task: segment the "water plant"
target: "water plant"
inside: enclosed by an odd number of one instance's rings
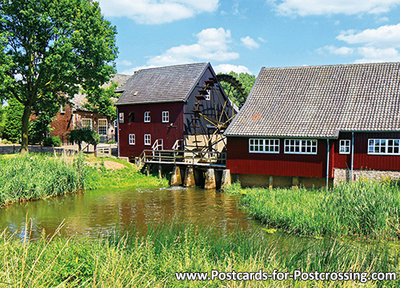
[[[116,234],[98,239],[80,238],[64,238],[53,235],[51,237],[44,235],[36,241],[31,241],[26,237],[21,240],[4,231],[0,238],[0,280],[0,285],[17,287],[234,287],[353,287],[360,284],[364,287],[398,287],[398,281],[375,282],[331,281],[312,282],[308,281],[257,281],[241,282],[213,280],[215,281],[178,281],[175,277],[176,272],[210,272],[214,269],[219,271],[254,272],[263,271],[271,274],[274,269],[284,272],[292,272],[297,269],[305,271],[345,272],[349,271],[360,272],[378,272],[397,271],[399,263],[397,252],[386,246],[362,247],[358,245],[331,240],[314,240],[305,245],[294,242],[282,244],[280,240],[268,241],[267,235],[261,231],[224,233],[216,229],[195,226],[183,223],[174,223],[167,225],[156,225],[150,228],[146,234],[133,233],[128,235],[120,235]]]
[[[238,182],[225,191],[229,193],[242,195],[241,202],[251,215],[271,227],[277,227],[289,232],[297,234],[321,236],[349,236],[354,237],[395,240],[400,238],[400,191],[398,183],[394,181],[376,181],[363,179],[353,183],[342,183],[328,190],[322,189],[318,190],[296,189],[285,189],[241,188]]]

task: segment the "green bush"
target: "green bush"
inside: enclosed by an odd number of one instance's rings
[[[59,147],[63,144],[62,143],[59,136],[48,136],[50,137],[46,137],[43,141],[43,145],[49,147],[53,146],[55,147]]]
[[[86,142],[87,143],[95,146],[100,142],[100,138],[99,134],[95,131],[91,129],[87,128],[82,128],[80,129],[75,129],[71,131],[67,134],[68,141],[75,143],[77,143],[79,147],[79,150],[81,150],[81,146],[82,142]]]

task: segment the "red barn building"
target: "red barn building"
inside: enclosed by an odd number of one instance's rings
[[[219,119],[223,121],[232,117],[233,105],[224,92],[210,63],[196,63],[138,70],[119,90],[121,94],[116,104],[118,117],[118,132],[119,156],[132,158],[140,156],[143,150],[155,149],[160,150],[171,150],[177,148],[177,144],[180,143],[181,148],[190,149],[197,146],[203,146],[207,143],[206,136],[216,129],[206,119]]]
[[[320,186],[340,180],[356,179],[360,177],[380,177],[386,175],[398,178],[400,173],[400,63],[382,63],[378,64],[365,64],[276,68],[262,68],[251,92],[242,109],[225,132],[227,139],[227,168],[246,185],[268,185],[287,186],[291,185]]]

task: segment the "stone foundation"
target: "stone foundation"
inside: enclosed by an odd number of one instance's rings
[[[400,171],[393,171],[371,170],[353,170],[353,180],[357,180],[361,178],[374,179],[379,179],[383,178],[390,177],[394,179],[399,179],[400,177]],[[350,181],[351,175],[350,176],[351,172],[350,169],[345,169],[335,168],[334,171],[334,182],[335,186],[338,182],[345,181]]]

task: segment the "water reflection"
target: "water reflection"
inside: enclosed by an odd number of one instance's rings
[[[146,231],[148,225],[158,224],[162,222],[179,221],[188,221],[199,224],[213,225],[224,231],[233,230],[238,228],[248,230],[260,226],[237,207],[237,198],[214,190],[205,190],[197,188],[179,188],[152,190],[100,191],[90,191],[84,194],[72,195],[32,202],[16,204],[0,209],[0,229],[4,229],[21,234],[26,224],[26,216],[33,220],[33,237],[38,237],[44,229],[47,234],[53,233],[65,218],[65,225],[61,233],[68,236],[76,234],[94,236],[111,233],[117,230],[127,231],[134,227],[140,231]]]

